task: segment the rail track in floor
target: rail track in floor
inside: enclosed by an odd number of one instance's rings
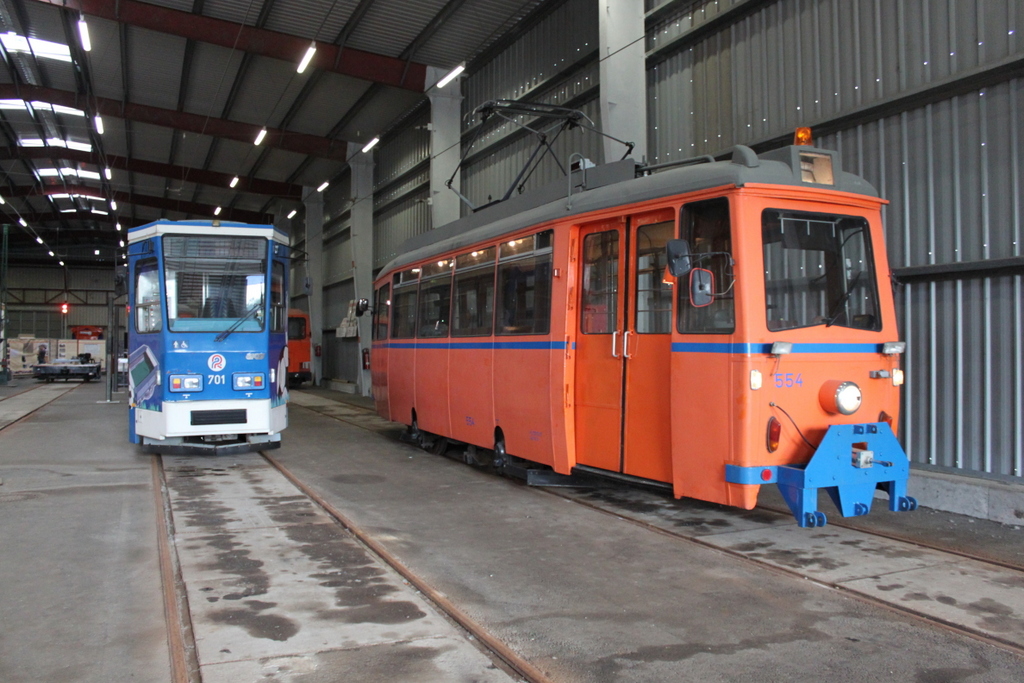
[[[1024,654],[1024,598],[1024,565],[1018,557],[997,557],[963,547],[948,538],[930,538],[870,527],[832,515],[827,526],[816,530],[798,528],[785,506],[767,504],[750,511],[689,500],[674,500],[669,494],[610,480],[603,487],[545,488],[548,493],[634,524],[643,529],[680,541],[704,546],[771,570],[817,583],[863,601],[1020,654]],[[343,409],[309,408],[335,419],[397,439],[399,424],[385,429],[372,411],[346,403]],[[986,595],[951,595],[935,590],[932,579],[955,580],[956,573],[969,573],[987,587]],[[1015,546],[1024,548],[1024,530],[1006,530]],[[466,463],[473,460],[448,450],[447,456]],[[523,485],[519,480],[495,477],[509,485]],[[979,522],[977,526],[1001,527],[997,523]],[[884,507],[886,501],[877,500],[876,507]],[[898,514],[935,514],[925,511]]]

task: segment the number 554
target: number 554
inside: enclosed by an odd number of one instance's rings
[[[774,375],[775,379],[775,386],[778,388],[783,388],[802,387],[802,373],[786,373],[784,374],[778,373]]]

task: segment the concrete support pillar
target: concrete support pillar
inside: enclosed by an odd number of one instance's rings
[[[323,284],[324,280],[323,263],[323,237],[324,209],[323,194],[312,187],[303,187],[303,201],[305,208],[305,221],[306,243],[305,249],[307,253],[306,274],[312,284],[309,294],[309,307],[311,339],[314,349],[323,345]],[[319,386],[323,378],[322,357],[314,354],[311,361],[312,385]]]
[[[431,104],[431,120],[430,124],[431,142],[430,189],[432,228],[436,228],[458,219],[460,215],[460,201],[457,195],[445,185],[452,176],[459,163],[461,151],[461,92],[460,79],[456,78],[440,89],[435,84],[449,72],[433,67],[427,67],[427,95]],[[453,188],[461,191],[459,174],[453,178]]]
[[[600,107],[602,131],[618,139],[635,143],[631,157],[642,161],[647,155],[647,136],[645,47],[644,0],[599,0]],[[604,146],[606,163],[620,159],[626,150],[621,144],[605,139]]]
[[[354,202],[350,212],[351,238],[351,249],[353,264],[354,296],[356,300],[366,298],[373,304],[373,178],[374,171],[373,152],[362,153],[360,144],[348,143],[348,161],[351,172],[351,190]],[[365,315],[358,319],[358,342],[360,352],[357,357],[357,389],[362,396],[371,396],[371,375],[369,370],[363,370],[361,361],[364,350],[371,348],[371,316]]]

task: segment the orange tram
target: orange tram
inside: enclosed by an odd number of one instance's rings
[[[888,493],[890,510],[913,510],[917,502],[905,493],[910,464],[893,431],[899,416],[904,342],[899,341],[880,213],[884,201],[864,179],[842,171],[837,151],[794,145],[759,155],[738,145],[727,162],[704,156],[669,169],[639,166],[631,159],[575,172],[566,180],[495,205],[408,241],[375,280],[373,302],[360,302],[373,316],[372,385],[378,414],[409,426],[409,434],[422,444],[456,442],[493,450],[495,467],[563,475],[584,472],[670,484],[674,495],[752,509],[762,485],[777,484],[801,527],[823,526],[828,519],[818,509],[818,491],[825,488],[843,516],[868,514],[876,489]]]

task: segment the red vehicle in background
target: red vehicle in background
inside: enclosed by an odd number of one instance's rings
[[[298,309],[290,309],[288,316],[288,350],[287,387],[296,387],[307,381],[312,381],[311,366],[311,346],[310,319],[307,313]]]
[[[104,334],[105,328],[100,326],[84,325],[78,325],[76,326],[71,326],[70,330],[72,339],[81,340],[99,340],[104,339]]]

